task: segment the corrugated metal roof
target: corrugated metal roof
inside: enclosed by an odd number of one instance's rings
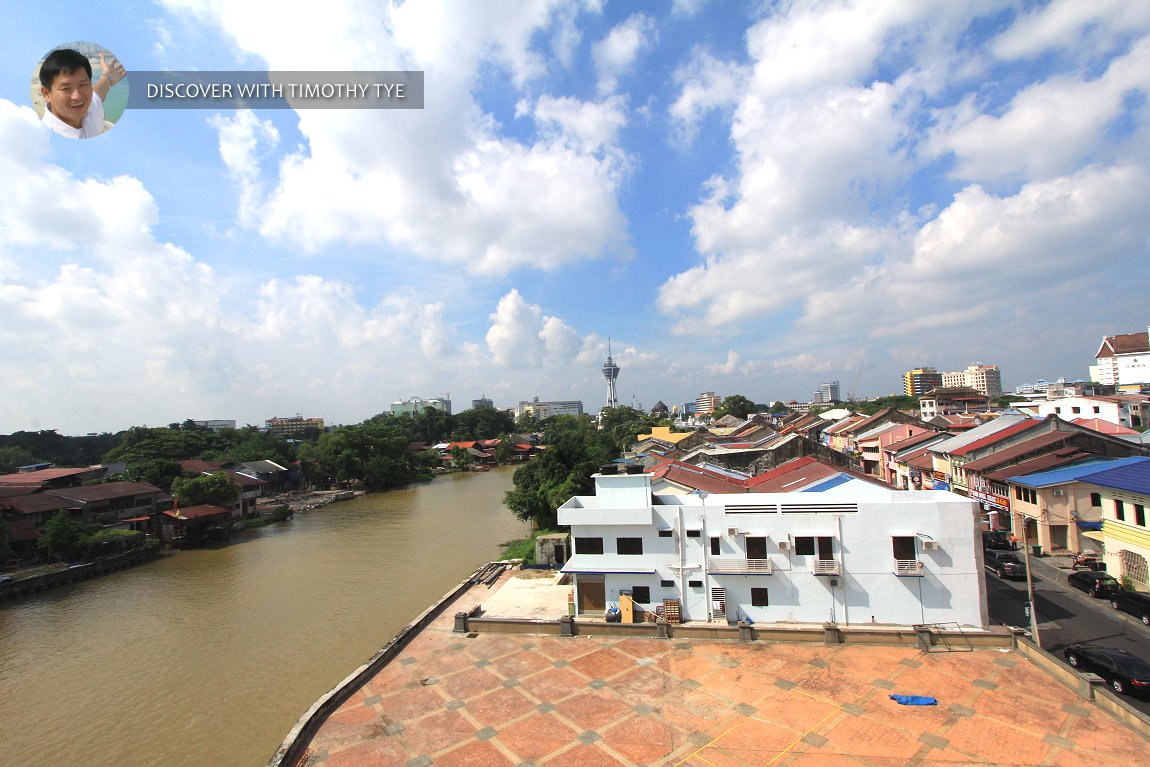
[[[1139,494],[1150,495],[1150,457],[1143,456],[1130,459],[1123,465],[1083,477],[1082,480],[1095,485]]]
[[[1118,459],[1103,459],[1081,463],[1073,466],[1046,472],[1040,472],[1024,476],[1011,476],[1007,481],[1026,487],[1038,488],[1078,481],[1089,481],[1094,484],[1102,484],[1096,481],[1095,475],[1104,474],[1135,464],[1147,464],[1141,471],[1146,474],[1148,482],[1146,492],[1150,492],[1150,457],[1138,456]],[[1107,484],[1103,486],[1118,486]]]

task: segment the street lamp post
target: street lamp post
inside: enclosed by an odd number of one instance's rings
[[[1028,609],[1031,631],[1035,644],[1041,647],[1036,608],[1034,586],[1030,560],[1031,556],[1027,522],[1023,522],[1023,544],[1026,569]]]

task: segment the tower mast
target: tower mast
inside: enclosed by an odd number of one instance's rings
[[[620,368],[613,361],[611,350],[611,341],[609,337],[608,354],[607,361],[602,367],[602,372],[608,383],[608,396],[607,407],[613,408],[618,406],[616,391],[616,381],[620,372]]]

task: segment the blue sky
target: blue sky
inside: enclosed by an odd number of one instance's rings
[[[354,424],[412,396],[451,396],[457,410],[484,394],[502,408],[530,399],[582,399],[591,412],[605,403],[601,366],[610,336],[624,405],[686,402],[702,391],[804,401],[826,380],[865,396],[897,392],[903,371],[921,365],[956,371],[975,361],[1000,364],[1007,386],[1043,378],[1084,378],[1102,336],[1146,328],[1150,221],[1150,4],[1126,2],[711,2],[327,2],[319,16],[314,3],[159,0],[153,3],[4,4],[8,39],[0,61],[0,433],[49,427],[71,434],[213,417],[252,423],[295,413]],[[101,43],[131,70],[424,70],[424,111],[128,111],[110,133],[81,143],[56,137],[38,124],[28,96],[32,69],[51,47],[77,38]]]

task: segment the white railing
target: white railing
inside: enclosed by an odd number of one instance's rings
[[[820,559],[814,561],[813,572],[817,575],[840,575],[840,567],[838,561],[833,559]]]
[[[714,573],[748,573],[771,574],[772,570],[771,560],[767,559],[721,558],[708,560],[708,570]]]
[[[894,571],[896,575],[903,576],[923,576],[923,565],[921,561],[917,560],[894,560]]]

